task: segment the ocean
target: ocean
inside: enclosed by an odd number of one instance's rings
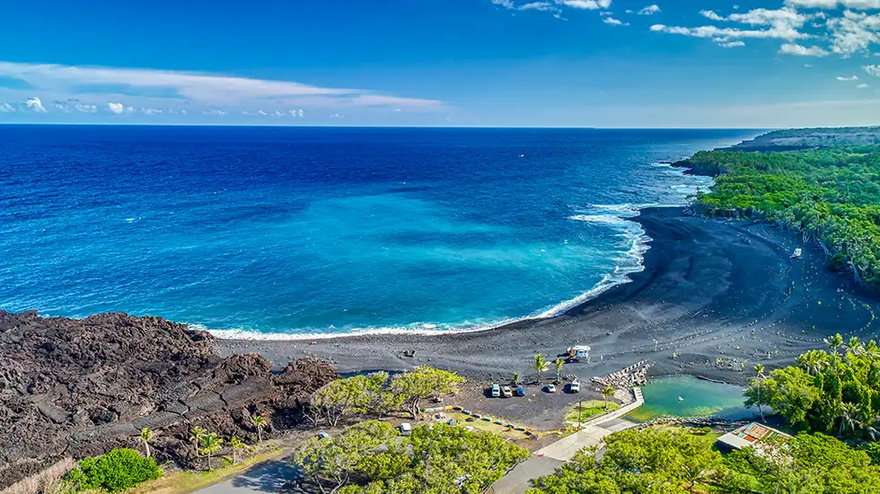
[[[660,162],[677,160],[699,150],[732,144],[759,132],[726,130],[438,129],[254,127],[2,126],[0,132],[0,308],[9,311],[38,310],[42,315],[76,317],[109,311],[158,316],[210,330],[221,337],[298,338],[366,332],[430,332],[480,329],[508,321],[556,314],[626,279],[626,275],[640,270],[647,239],[638,224],[630,220],[642,207],[683,205],[689,195],[712,184],[708,178],[691,176]]]

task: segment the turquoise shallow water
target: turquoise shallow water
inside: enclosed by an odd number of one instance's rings
[[[0,308],[13,311],[35,309],[45,314],[78,317],[107,310],[160,316],[205,327],[225,336],[296,337],[364,331],[434,331],[472,329],[520,318],[553,314],[638,272],[645,241],[638,225],[629,220],[644,205],[678,205],[709,181],[656,162],[682,158],[700,149],[730,144],[756,133],[748,131],[493,129],[400,129],[0,126]]]
[[[642,388],[645,401],[644,405],[627,416],[638,421],[645,421],[663,416],[686,417],[699,417],[710,416],[728,419],[746,419],[758,416],[758,409],[745,409],[743,393],[744,389],[739,386],[708,381],[689,376],[673,376],[652,379]]]

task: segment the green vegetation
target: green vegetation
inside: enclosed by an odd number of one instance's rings
[[[606,438],[606,449],[601,459],[597,459],[594,449],[583,449],[570,461],[557,470],[554,475],[540,478],[533,481],[535,489],[530,490],[528,494],[573,494],[670,493],[705,492],[707,486],[719,483],[724,476],[722,455],[712,449],[712,440],[706,436],[692,434],[683,429],[666,430],[647,429],[642,431],[630,430],[616,433]]]
[[[94,489],[101,489],[111,492],[121,492],[146,481],[156,479],[162,476],[162,471],[156,464],[153,458],[142,456],[135,450],[125,448],[123,449],[115,449],[101,456],[83,458],[76,467],[65,475],[65,480],[73,486],[76,492]]]
[[[573,423],[585,422],[591,418],[607,411],[613,411],[620,408],[619,404],[612,402],[608,403],[606,398],[606,401],[594,400],[590,400],[576,403],[570,408],[570,412],[566,416],[566,423]]]
[[[584,450],[550,476],[536,479],[530,494],[674,494],[714,493],[737,494],[856,494],[880,491],[880,467],[873,465],[867,453],[853,449],[834,438],[820,434],[800,434],[767,453],[747,448],[724,457],[711,447],[715,438],[700,430],[651,428],[641,431],[626,431],[613,434],[606,439],[607,448],[602,459],[597,459],[594,450]]]
[[[459,383],[464,379],[454,373],[423,366],[414,370],[392,378],[385,372],[379,372],[368,375],[360,375],[335,381],[318,390],[312,397],[311,408],[308,413],[310,418],[316,425],[322,420],[335,427],[340,421],[357,414],[373,415],[379,418],[391,412],[405,412],[414,419],[421,413],[421,401],[429,396],[455,392]]]
[[[880,348],[874,340],[865,344],[854,337],[844,344],[839,334],[826,340],[831,351],[813,350],[798,357],[797,365],[775,370],[767,376],[754,379],[746,392],[746,406],[768,405],[787,418],[794,428],[821,432],[844,438],[877,439],[880,422]]]
[[[293,463],[302,469],[306,476],[319,485],[322,492],[336,492],[348,494],[403,494],[480,493],[503,475],[508,469],[528,457],[527,451],[491,433],[440,424],[414,428],[409,436],[401,436],[388,422],[370,421],[351,426],[338,436],[323,439],[315,438],[306,443],[293,457]]]
[[[542,373],[548,370],[550,365],[542,354],[536,354],[534,357],[533,369],[535,370],[537,374],[538,383],[540,386]]]
[[[724,150],[698,152],[684,163],[697,173],[717,176],[711,191],[697,194],[694,206],[699,213],[714,216],[760,218],[802,231],[806,239],[820,242],[831,254],[830,267],[839,270],[848,268],[869,285],[880,286],[880,146],[843,146],[829,148],[774,152],[751,152]]]

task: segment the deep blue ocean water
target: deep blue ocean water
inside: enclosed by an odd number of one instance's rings
[[[625,220],[645,205],[677,205],[709,181],[657,163],[682,158],[698,150],[731,144],[757,133],[753,131],[648,130],[408,129],[57,126],[0,126],[0,308],[12,311],[35,309],[46,315],[78,317],[107,310],[159,316],[216,330],[297,335],[376,330],[430,330],[471,329],[508,320],[554,313],[625,278],[627,273],[639,270],[645,240],[637,223]]]

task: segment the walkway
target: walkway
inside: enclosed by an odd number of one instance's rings
[[[531,486],[530,481],[535,478],[552,474],[557,468],[575,456],[577,452],[587,447],[598,446],[605,437],[613,433],[636,425],[636,423],[627,421],[622,417],[644,404],[641,388],[633,388],[634,402],[608,414],[603,415],[583,424],[578,432],[565,437],[539,450],[528,460],[518,465],[488,489],[486,493],[495,494],[523,494]]]
[[[271,460],[258,464],[246,471],[228,480],[197,491],[196,494],[277,494],[285,481],[294,477],[295,471],[286,458],[279,460]]]

